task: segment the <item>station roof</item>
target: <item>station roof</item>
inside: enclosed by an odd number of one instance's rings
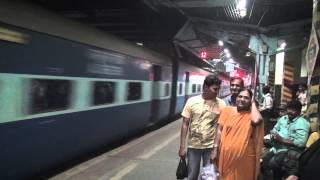
[[[173,43],[183,49],[197,57],[199,52],[206,49],[217,46],[218,40],[222,40],[236,58],[242,63],[252,66],[252,61],[248,63],[245,59],[244,53],[248,50],[248,46],[250,35],[263,34],[270,36],[284,37],[297,36],[308,39],[311,25],[313,0],[247,0],[246,10],[246,16],[241,17],[237,3],[241,0],[111,0],[107,1],[99,0],[26,0],[26,1],[40,5],[57,13],[103,30],[124,39],[134,42],[140,42],[155,49],[154,43],[162,42]]]

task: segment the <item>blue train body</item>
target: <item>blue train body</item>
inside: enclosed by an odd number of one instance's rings
[[[0,152],[1,166],[0,179],[19,179],[28,177],[56,166],[62,163],[126,137],[149,126],[165,121],[180,113],[187,98],[201,93],[203,80],[207,72],[195,67],[181,63],[174,65],[169,58],[130,43],[85,27],[78,29],[81,25],[71,23],[59,18],[49,19],[37,19],[37,16],[47,17],[44,11],[28,6],[15,5],[5,2],[0,2],[0,10],[4,10],[0,17],[0,69],[0,139],[1,145]],[[58,24],[62,25],[58,31],[49,27]],[[75,27],[75,35],[69,32]],[[88,37],[80,36],[87,33]],[[49,13],[48,17],[55,17]]]

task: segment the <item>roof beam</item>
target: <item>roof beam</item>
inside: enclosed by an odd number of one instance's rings
[[[137,26],[137,23],[133,22],[96,22],[90,23],[89,21],[88,25],[102,27],[108,27],[123,26]]]
[[[218,7],[222,7],[227,6],[233,1],[229,0],[172,0],[176,5],[182,8],[205,8]]]
[[[257,33],[260,31],[266,31],[266,29],[264,28],[260,28],[254,25],[247,24],[243,24],[233,23],[223,22],[205,19],[199,18],[192,18],[192,22],[195,24],[197,28],[201,28],[206,29],[212,31],[219,31],[237,34],[248,35]]]

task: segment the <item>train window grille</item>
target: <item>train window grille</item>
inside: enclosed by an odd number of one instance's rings
[[[127,101],[132,101],[141,99],[142,89],[142,84],[138,82],[130,82],[129,84],[128,82],[127,91]]]
[[[192,93],[196,93],[196,84],[192,84]]]
[[[179,95],[181,95],[182,94],[183,86],[180,82],[179,87]]]
[[[94,99],[93,104],[96,105],[109,104],[114,102],[115,92],[115,82],[97,81],[95,81],[94,84]]]
[[[70,104],[71,90],[71,81],[67,80],[63,80],[41,79],[32,79],[31,82],[31,88],[30,92],[31,96],[31,104],[30,113],[32,114],[48,112],[55,111],[64,110],[68,108]]]
[[[164,97],[165,95],[165,97],[169,96],[170,91],[170,87],[169,83],[165,83],[164,89],[165,89]]]
[[[201,84],[197,84],[197,92],[201,92]]]

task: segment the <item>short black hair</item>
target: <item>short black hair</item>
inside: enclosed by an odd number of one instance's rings
[[[300,84],[299,85],[299,86],[304,88],[307,89],[307,85],[303,83],[302,83]]]
[[[235,80],[239,80],[241,84],[242,87],[244,87],[244,82],[242,78],[235,76],[233,77],[231,77],[230,80],[230,85],[231,83],[231,82]]]
[[[302,107],[302,105],[300,101],[298,100],[294,100],[290,101],[287,105],[288,110],[289,108],[292,109],[296,110],[301,111]]]
[[[209,87],[213,85],[216,85],[220,87],[221,83],[221,80],[216,76],[218,75],[214,75],[212,74],[207,76],[205,77],[207,78],[205,78],[203,86],[205,86]]]
[[[254,97],[253,96],[253,93],[250,89],[246,88],[243,89],[239,92],[238,96],[240,93],[240,92],[245,91],[249,93],[250,98]]]
[[[263,93],[265,94],[270,93],[270,89],[269,86],[264,86],[262,89]]]

